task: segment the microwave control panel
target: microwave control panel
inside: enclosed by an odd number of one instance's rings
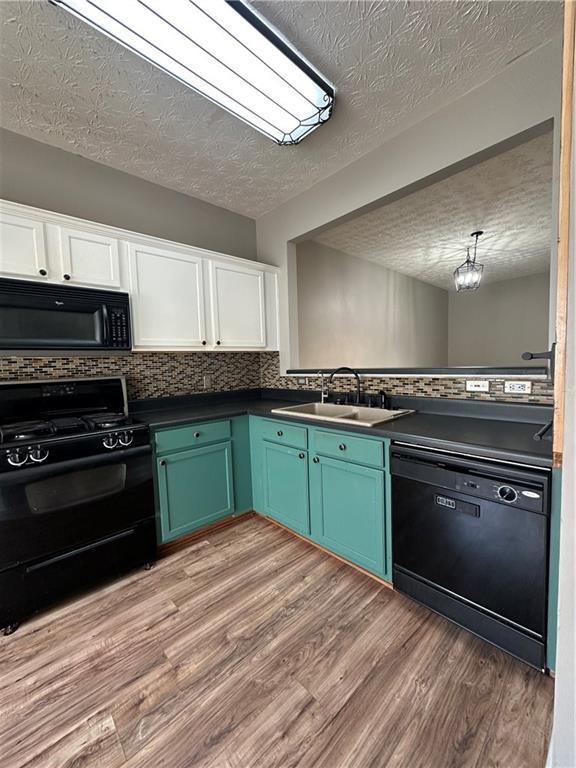
[[[123,307],[111,307],[109,318],[110,334],[109,343],[111,347],[127,349],[131,348],[131,343],[127,309]]]

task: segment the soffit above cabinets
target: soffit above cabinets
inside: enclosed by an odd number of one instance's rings
[[[391,0],[384,2],[333,2],[329,0],[266,0],[253,5],[337,86],[334,118],[298,147],[277,147],[263,136],[111,40],[47,2],[0,2],[0,122],[5,128],[249,216],[258,217],[364,155],[389,138],[503,70],[508,63],[561,32],[561,4],[556,2],[443,2]]]
[[[470,233],[475,230],[485,230],[478,243],[478,261],[484,264],[483,284],[549,271],[552,233],[552,201],[553,135],[549,132],[472,167],[317,235],[316,241],[352,256],[361,258],[448,290],[453,290],[453,270],[466,259],[466,247],[473,243]]]

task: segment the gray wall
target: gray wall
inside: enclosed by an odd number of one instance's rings
[[[449,334],[448,353],[449,365],[524,365],[520,355],[525,351],[542,351],[548,349],[549,274],[540,274],[481,285],[477,292],[449,292]],[[534,361],[534,365],[540,365],[542,361]]]
[[[334,367],[344,364],[360,367],[432,367],[447,365],[447,341],[448,297],[446,291],[363,260],[351,257],[339,251],[311,241],[306,241],[297,245],[297,276],[299,347],[299,367]]]
[[[256,229],[254,220],[76,155],[0,128],[0,198],[180,242],[251,259],[256,259]]]

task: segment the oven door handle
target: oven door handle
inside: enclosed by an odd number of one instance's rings
[[[0,487],[7,487],[35,481],[49,477],[77,471],[89,467],[127,463],[143,456],[151,455],[151,445],[131,448],[124,450],[116,450],[110,453],[78,458],[40,466],[25,466],[0,475]]]

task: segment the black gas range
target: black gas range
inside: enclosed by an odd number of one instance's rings
[[[0,627],[12,632],[23,618],[73,593],[155,559],[156,532],[150,436],[148,426],[134,420],[128,415],[125,383],[122,377],[0,383]]]

